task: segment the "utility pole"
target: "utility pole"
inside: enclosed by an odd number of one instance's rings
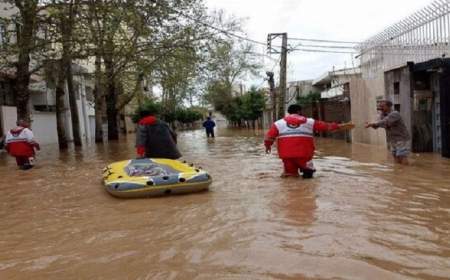
[[[278,113],[278,119],[280,119],[284,117],[285,113],[285,105],[287,87],[286,82],[287,84],[287,33],[283,33],[281,34],[282,38],[281,55],[280,64],[280,74],[279,99],[278,106],[279,104]]]
[[[287,86],[286,87],[287,79],[287,51],[288,53],[287,44],[287,33],[269,33],[267,39],[267,48],[269,54],[281,54],[280,61],[280,82],[278,94],[278,98],[275,98],[275,90],[272,91],[274,96],[273,101],[273,110],[274,120],[279,119],[284,117],[285,113],[286,90]],[[272,41],[278,37],[282,37],[282,42],[281,51],[272,46]]]
[[[267,77],[268,75],[268,80],[270,91],[271,102],[272,118],[272,122],[275,122],[277,119],[277,114],[276,107],[277,109],[276,102],[275,86],[274,77],[274,73],[272,72],[266,72]]]

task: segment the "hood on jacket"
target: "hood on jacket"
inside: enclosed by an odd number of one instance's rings
[[[17,127],[13,129],[10,130],[10,133],[15,137],[19,135],[25,128],[23,127],[19,127],[21,126]]]
[[[288,125],[288,126],[293,127],[297,127],[307,122],[307,118],[303,116],[296,114],[292,114],[290,115],[285,117],[284,119]]]
[[[145,117],[140,120],[139,120],[138,124],[141,125],[151,125],[156,124],[157,120],[158,119],[154,116],[148,116],[146,117]]]

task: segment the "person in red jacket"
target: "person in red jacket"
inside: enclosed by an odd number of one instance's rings
[[[17,123],[17,127],[16,127],[8,132],[5,139],[5,147],[10,155],[16,158],[16,162],[20,169],[25,170],[29,169],[33,167],[33,161],[35,153],[35,149],[39,151],[40,147],[39,144],[35,141],[33,133],[29,127],[29,123],[24,120],[18,120]]]
[[[333,123],[328,123],[301,116],[302,106],[294,104],[289,106],[288,111],[289,115],[284,118],[279,120],[274,123],[266,134],[265,141],[266,153],[270,153],[272,144],[277,140],[278,155],[282,159],[284,166],[284,172],[281,177],[299,177],[299,169],[302,174],[303,178],[312,178],[315,170],[312,164],[312,160],[315,148],[314,141],[314,132],[318,132],[333,131],[339,129],[340,125]]]

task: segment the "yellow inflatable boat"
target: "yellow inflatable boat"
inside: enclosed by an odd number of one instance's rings
[[[135,159],[113,163],[107,166],[103,171],[104,184],[107,191],[114,196],[126,198],[156,196],[167,194],[177,194],[195,192],[207,190],[212,181],[208,173],[201,169],[176,160],[164,159],[152,159],[147,158],[143,159]]]

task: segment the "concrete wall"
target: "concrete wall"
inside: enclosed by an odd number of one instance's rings
[[[386,146],[385,129],[366,129],[364,126],[366,122],[372,122],[377,120],[379,116],[376,110],[376,104],[377,98],[384,98],[384,77],[382,76],[377,78],[364,80],[356,78],[350,80],[351,113],[353,123],[357,126],[355,128],[352,132],[352,142],[357,143],[364,143],[383,146]]]
[[[35,136],[36,140],[41,144],[52,144],[57,143],[58,139],[57,137],[56,122],[56,113],[40,112],[33,111],[31,116],[32,120],[31,127]],[[8,106],[0,106],[0,112],[1,126],[4,134],[8,131],[16,126],[17,116],[17,111],[16,107]]]
[[[58,142],[57,130],[56,125],[56,113],[52,112],[38,112],[34,111],[32,114],[32,128],[36,141],[41,144],[54,144]]]
[[[0,119],[1,123],[2,135],[5,135],[10,129],[15,127],[16,126],[17,116],[17,111],[16,107],[8,106],[0,106]]]
[[[336,122],[338,123],[343,122],[347,122],[351,121],[351,111],[350,102],[347,98],[347,100],[323,100],[321,103],[321,120],[328,122]],[[351,133],[348,131],[343,131],[341,132],[327,133],[327,136],[332,138],[339,139],[343,139],[349,142],[351,141]]]
[[[270,110],[264,110],[263,113],[262,119],[262,123],[263,129],[269,129],[273,122],[272,117],[272,111]]]

